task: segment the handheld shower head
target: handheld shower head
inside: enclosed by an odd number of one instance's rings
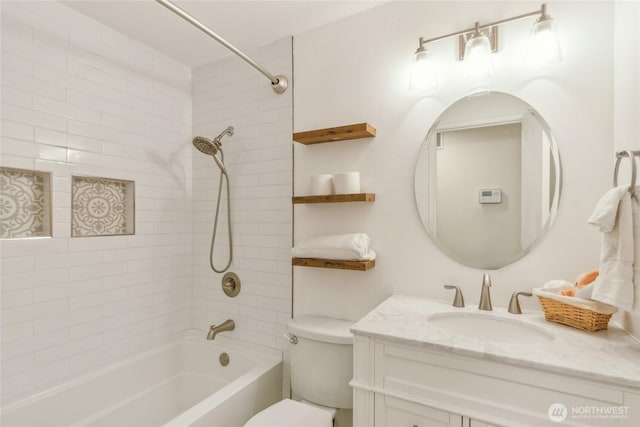
[[[200,136],[196,136],[193,140],[193,144],[196,149],[205,154],[211,156],[220,169],[225,176],[227,174],[223,159],[223,153],[220,142],[216,138],[212,141],[206,138]]]
[[[221,139],[226,135],[232,136],[234,132],[234,128],[231,125],[212,140],[199,136],[194,137],[192,141],[194,147],[204,154],[212,156],[215,162],[221,170],[224,175],[226,175],[226,169],[224,164]]]
[[[219,147],[219,143],[215,138],[213,142],[205,137],[197,136],[192,141],[195,148],[204,154],[214,156],[218,151]]]
[[[231,125],[222,132],[212,140],[201,136],[197,136],[193,138],[192,142],[195,148],[201,152],[207,155],[215,156],[218,151],[221,150],[221,140],[224,136],[228,135],[232,136],[234,133],[234,129]]]

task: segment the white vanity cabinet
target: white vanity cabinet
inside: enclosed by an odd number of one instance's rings
[[[636,385],[640,370],[639,347],[631,342],[610,349],[608,353],[595,355],[594,370],[600,369],[595,360],[605,364],[623,365],[630,372],[627,378],[614,377],[602,379],[592,373],[577,375],[569,369],[580,364],[580,356],[566,360],[566,365],[546,366],[542,369],[534,363],[544,353],[553,352],[555,347],[521,344],[519,360],[510,355],[499,356],[494,344],[483,343],[483,351],[469,350],[453,339],[428,342],[428,338],[417,338],[426,327],[416,325],[418,317],[424,323],[425,313],[416,312],[417,319],[411,319],[411,306],[389,308],[383,304],[381,312],[375,310],[354,326],[354,376],[351,384],[354,390],[353,427],[509,427],[578,426],[640,427],[640,388]],[[571,335],[564,338],[558,333],[556,340],[563,339],[570,344]],[[563,350],[556,341],[557,352],[564,359]],[[585,334],[562,327],[570,334]],[[549,413],[551,407],[553,416],[566,418],[552,420]],[[628,353],[615,360],[621,349]]]
[[[637,414],[640,403],[638,394],[624,388],[484,360],[356,335],[354,337],[354,427],[479,427],[554,426],[559,425],[549,418],[548,412],[551,405],[559,403],[566,407],[568,418],[561,424],[568,426],[640,426]],[[621,407],[630,406],[629,417],[603,423],[602,419],[572,418],[570,412],[574,408],[583,411],[593,408]]]

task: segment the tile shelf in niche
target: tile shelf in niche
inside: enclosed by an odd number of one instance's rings
[[[134,185],[133,181],[97,177],[79,176],[72,176],[72,194],[71,237],[110,236],[135,234],[135,206]]]
[[[51,174],[47,172],[0,167],[0,238],[5,239],[51,237]]]

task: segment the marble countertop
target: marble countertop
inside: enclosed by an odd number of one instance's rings
[[[574,328],[546,321],[542,312],[536,312],[513,315],[504,308],[495,308],[490,312],[478,310],[476,306],[461,308],[452,307],[450,303],[417,297],[395,295],[390,297],[352,326],[351,331],[356,334],[447,352],[566,375],[640,389],[640,343],[618,326],[610,322],[608,329],[592,333],[584,332]],[[509,322],[521,322],[544,333],[553,335],[553,339],[546,342],[532,344],[524,343],[516,344],[457,335],[429,323],[427,318],[435,314],[453,312],[462,313],[469,316],[479,315],[499,317]]]

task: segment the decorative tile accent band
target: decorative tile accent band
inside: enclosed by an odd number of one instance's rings
[[[134,234],[135,223],[134,216],[134,182],[105,178],[72,176],[72,214],[71,237],[98,236],[129,235]]]
[[[0,167],[0,239],[15,238],[42,237],[51,235],[51,222],[50,218],[51,204],[50,174],[45,172]]]

